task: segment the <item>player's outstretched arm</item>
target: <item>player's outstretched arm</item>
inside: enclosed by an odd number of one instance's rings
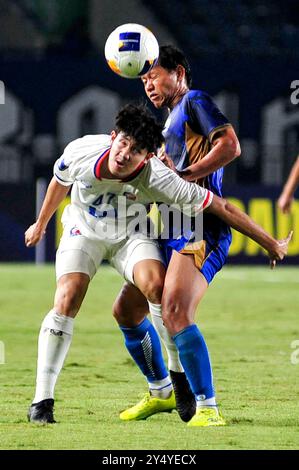
[[[252,220],[248,215],[226,200],[215,195],[214,194],[212,202],[206,211],[213,213],[233,228],[247,236],[255,241],[266,250],[267,250],[269,255],[271,268],[275,267],[276,261],[282,260],[287,253],[289,243],[292,237],[293,232],[291,231],[286,239],[280,240],[275,239],[259,225]]]
[[[38,218],[35,223],[28,228],[25,233],[25,243],[27,247],[31,247],[36,245],[42,238],[46,230],[49,221],[57,209],[59,205],[68,193],[70,186],[64,186],[58,183],[56,179],[53,177],[48,187],[46,195],[40,212]]]
[[[299,183],[299,155],[296,161],[292,168],[288,178],[286,182],[282,192],[277,202],[279,209],[284,213],[289,213],[290,211],[293,200],[293,196],[296,189]]]

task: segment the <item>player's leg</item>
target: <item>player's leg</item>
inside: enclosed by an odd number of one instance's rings
[[[150,311],[153,324],[158,332],[165,346],[168,358],[168,366],[170,370],[179,372],[183,370],[181,365],[176,347],[162,320],[161,305],[161,298],[164,282],[165,272],[164,261],[164,257],[159,246],[156,242],[149,240],[134,240],[128,242],[127,246],[122,251],[117,254],[117,261],[115,266],[129,282],[124,287],[114,304],[114,316],[120,325],[129,327],[138,325],[148,313]],[[143,265],[138,263],[149,261],[153,263],[151,269],[145,269]],[[134,287],[134,282],[138,288]]]
[[[175,408],[174,398],[172,392],[172,385],[164,364],[160,343],[156,330],[146,317],[149,309],[147,299],[150,303],[150,306],[161,310],[161,299],[165,274],[165,269],[159,249],[155,243],[135,241],[125,249],[123,254],[119,253],[114,262],[115,266],[129,282],[125,284],[114,305],[114,315],[124,335],[127,349],[149,383],[149,393],[144,400],[131,409],[127,410],[120,415],[121,419],[142,419],[156,412]]]
[[[63,276],[58,280],[53,309],[49,311],[42,323],[39,335],[38,344],[38,352],[37,371],[35,396],[28,416],[29,420],[35,422],[54,422],[53,414],[54,396],[54,391],[57,379],[61,370],[70,346],[72,339],[74,323],[74,319],[81,305],[88,287],[89,281],[89,277],[83,273],[71,273]]]
[[[154,326],[157,329],[166,349],[168,356],[168,366],[172,384],[175,390],[176,396],[180,395],[180,399],[178,411],[182,420],[186,422],[191,419],[195,412],[195,400],[181,363],[176,345],[171,335],[165,326],[162,317],[162,308],[160,303],[156,304],[149,301],[149,308]],[[135,274],[135,284],[137,283],[141,292],[144,288],[143,286],[147,286],[146,279],[143,285],[141,285],[140,280]],[[139,271],[143,277],[146,271],[139,262],[135,267],[136,271],[140,267]]]
[[[72,239],[67,244],[67,249],[63,249],[62,242],[56,256],[56,267],[57,287],[53,307],[46,316],[41,326],[38,344],[38,353],[36,387],[35,397],[28,413],[28,419],[33,422],[54,422],[53,414],[54,396],[55,385],[70,346],[73,334],[74,318],[78,312],[87,291],[90,280],[96,272],[96,265],[100,265],[101,259],[100,249],[95,258],[85,251],[76,248],[77,245],[81,246],[83,242]]]
[[[163,343],[167,354],[168,362],[168,370],[176,372],[184,372],[180,362],[178,352],[174,342],[171,336],[165,327],[162,318],[161,304],[157,303],[149,302],[139,289],[131,283],[126,282],[123,286],[113,305],[113,314],[120,327],[121,326],[131,328],[140,324],[150,312],[151,314],[151,320]]]
[[[156,331],[151,323],[147,318],[148,310],[148,304],[145,296],[136,285],[126,283],[118,297],[114,306],[114,315],[124,336],[126,348],[137,365],[147,380],[149,386],[150,394],[160,398],[168,398],[172,389],[171,383],[164,362],[159,339]],[[162,293],[160,286],[162,281],[162,287],[163,289],[164,270],[164,266],[157,261],[153,260],[141,261],[134,271],[135,275],[138,279],[138,270],[144,270],[145,275],[140,273],[140,277],[146,282],[147,277],[146,273],[149,273],[147,285],[140,284],[144,289],[146,294],[156,301],[160,301]],[[157,279],[155,280],[151,274],[152,270],[156,272]],[[161,271],[161,278],[158,277]],[[155,291],[155,281],[157,286]]]
[[[174,252],[171,258],[165,280],[165,284],[162,301],[163,318],[165,325],[172,336],[179,352],[180,359],[196,400],[196,409],[204,409],[208,408],[208,412],[216,413],[218,419],[214,420],[207,416],[207,425],[219,425],[225,422],[218,417],[216,405],[211,365],[208,350],[203,336],[194,321],[197,306],[206,292],[208,287],[208,283],[206,279],[195,265],[194,256]],[[177,407],[180,414],[180,397],[176,395],[177,401]],[[180,273],[184,273],[183,277]]]

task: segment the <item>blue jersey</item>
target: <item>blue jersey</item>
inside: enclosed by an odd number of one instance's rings
[[[165,142],[165,152],[173,161],[178,170],[182,170],[204,158],[212,148],[212,141],[214,136],[230,124],[227,119],[220,111],[207,93],[199,90],[189,90],[181,100],[172,110],[165,124],[164,134]],[[224,222],[211,214],[204,214],[203,237],[207,244],[206,249],[206,255],[223,241],[228,247],[232,239],[230,229]],[[197,183],[209,189],[219,196],[222,196],[222,187],[223,167],[202,179],[197,181]],[[173,239],[168,241],[168,247],[175,248],[178,252],[187,242],[186,238],[181,238],[173,237]]]

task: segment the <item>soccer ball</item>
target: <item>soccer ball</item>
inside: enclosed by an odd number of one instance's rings
[[[125,78],[138,78],[149,71],[155,64],[159,55],[159,46],[155,37],[151,31],[142,25],[133,24],[125,24],[118,27],[109,35],[105,45],[105,56],[108,64],[112,71]]]

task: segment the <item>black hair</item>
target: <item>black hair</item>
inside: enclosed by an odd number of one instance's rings
[[[192,81],[191,70],[190,65],[187,59],[181,50],[176,47],[172,45],[162,45],[159,49],[159,56],[157,64],[169,71],[175,71],[178,65],[184,66],[187,85],[190,89],[192,85]]]
[[[155,118],[147,108],[145,105],[126,104],[119,112],[116,117],[115,124],[115,128],[116,132],[122,132],[126,135],[133,138],[135,142],[137,150],[141,150],[146,149],[147,151],[156,153],[158,148],[160,147],[164,139],[162,134],[163,126],[158,123]]]

